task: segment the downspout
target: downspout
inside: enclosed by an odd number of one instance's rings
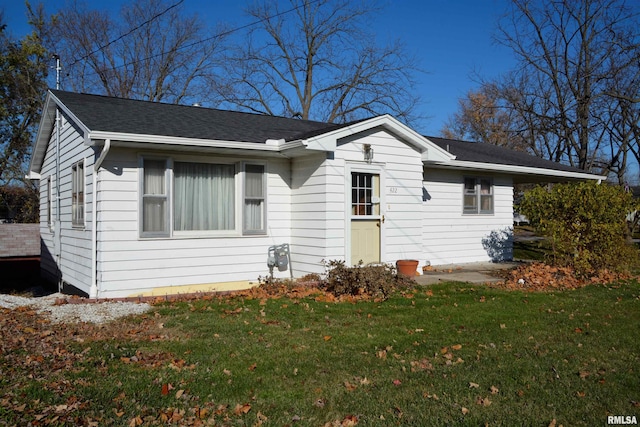
[[[62,277],[61,254],[61,226],[60,203],[60,137],[61,133],[60,131],[61,119],[58,105],[56,105],[56,116],[55,120],[56,132],[55,168],[56,198],[55,204],[56,208],[56,217],[54,223],[54,254],[56,261],[56,265],[59,272],[58,283],[58,291],[61,292],[63,282]],[[53,54],[56,61],[56,89],[60,90],[60,72],[61,68],[59,55]]]
[[[99,180],[98,178],[99,170],[110,149],[111,143],[111,139],[105,139],[104,145],[101,154],[95,162],[94,165],[92,177],[93,184],[92,189],[93,193],[92,202],[92,280],[89,295],[90,298],[94,299],[98,299],[99,284],[98,271],[98,261],[97,222],[97,210],[98,184]]]
[[[56,188],[55,192],[56,198],[55,202],[56,212],[54,227],[54,249],[57,268],[59,272],[57,280],[58,288],[58,292],[62,292],[62,282],[61,249],[61,226],[60,203],[60,142],[60,134],[61,119],[59,109],[56,105],[56,134],[55,167],[55,174],[56,178],[55,180]]]

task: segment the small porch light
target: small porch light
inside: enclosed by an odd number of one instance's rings
[[[363,144],[363,147],[364,159],[367,163],[371,163],[373,159],[374,153],[373,148],[372,150],[371,144]]]

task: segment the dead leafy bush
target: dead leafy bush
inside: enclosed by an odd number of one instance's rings
[[[338,260],[332,260],[324,263],[326,271],[325,277],[319,286],[336,297],[349,296],[365,296],[382,299],[386,299],[394,288],[400,287],[412,281],[398,276],[395,269],[392,265],[383,264],[373,265],[363,265],[361,261],[358,265],[352,267],[346,266],[344,261]]]
[[[521,266],[508,272],[506,280],[503,284],[508,289],[533,291],[556,290],[567,290],[576,289],[591,284],[607,284],[631,278],[628,274],[616,272],[604,269],[597,272],[589,276],[578,275],[573,267],[557,267],[542,263],[533,263]]]

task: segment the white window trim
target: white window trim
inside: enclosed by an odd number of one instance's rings
[[[242,197],[240,211],[240,217],[242,232],[242,234],[248,236],[263,235],[267,235],[267,195],[268,197],[267,190],[268,186],[267,183],[268,175],[266,162],[243,161],[241,165],[242,175],[241,182],[242,180]],[[263,214],[263,228],[260,230],[246,230],[244,226],[245,222],[245,203],[247,199],[246,192],[246,166],[262,166],[263,168],[262,192]]]
[[[474,216],[483,215],[490,216],[495,214],[495,187],[493,178],[485,176],[464,176],[462,186],[462,211],[463,215],[470,215]],[[476,208],[475,212],[465,210],[464,201],[466,194],[465,180],[472,179],[475,181],[475,188]],[[481,207],[482,205],[482,201],[481,184],[482,180],[486,180],[490,182],[490,187],[491,207],[491,211],[482,211]]]
[[[46,224],[51,231],[53,229],[52,202],[52,177],[48,176],[45,180],[45,184],[44,188],[45,194],[45,208]]]
[[[234,159],[212,157],[205,160],[200,157],[186,155],[182,156],[159,156],[155,154],[140,153],[138,157],[139,173],[138,222],[139,235],[140,239],[170,239],[193,238],[213,238],[236,237],[258,237],[267,235],[267,196],[268,181],[267,162],[255,161],[242,161]],[[208,230],[174,231],[174,183],[173,170],[175,162],[196,163],[226,164],[235,166],[235,176],[234,181],[235,225],[233,230]],[[143,221],[144,159],[149,160],[166,160],[166,169],[165,174],[167,193],[167,232],[143,232]],[[264,199],[264,230],[258,231],[244,231],[244,179],[245,165],[259,165],[264,167],[263,191]]]
[[[139,193],[139,232],[141,238],[165,238],[169,237],[171,228],[170,226],[172,218],[171,213],[171,192],[169,189],[170,182],[169,175],[172,170],[172,164],[170,159],[166,157],[154,155],[146,155],[142,156],[139,156]],[[165,187],[166,207],[167,211],[165,214],[165,229],[168,231],[156,232],[151,231],[147,232],[143,231],[144,219],[144,159],[152,161],[165,161],[165,173],[164,177],[165,183]]]
[[[73,228],[84,228],[86,225],[86,180],[85,161],[82,159],[72,165],[72,169],[71,178],[72,182],[71,187],[71,220]],[[79,165],[82,169],[82,206],[82,216],[79,221],[76,219],[76,215],[74,212],[74,197],[79,189],[80,188],[76,188],[76,181]],[[79,203],[77,207],[81,207]]]

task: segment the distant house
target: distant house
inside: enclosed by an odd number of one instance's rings
[[[96,298],[173,294],[183,292],[240,289],[268,274],[267,258],[270,247],[286,243],[290,249],[290,270],[274,272],[281,277],[323,272],[322,260],[342,259],[349,264],[389,262],[408,258],[435,265],[511,258],[513,184],[519,182],[605,179],[569,167],[491,145],[425,137],[387,114],[346,124],[333,124],[196,107],[163,104],[50,90],[47,97],[30,164],[31,177],[40,180],[42,259],[43,274]]]

